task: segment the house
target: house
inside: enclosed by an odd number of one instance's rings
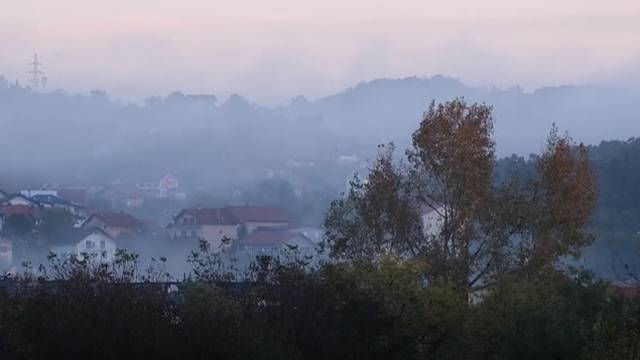
[[[280,227],[290,225],[290,219],[284,210],[270,207],[246,207],[199,208],[184,209],[174,217],[174,221],[168,226],[170,239],[183,239],[196,241],[200,239],[206,240],[214,250],[224,248],[224,239],[235,240],[253,232],[260,227]]]
[[[325,233],[323,229],[315,227],[291,227],[287,230],[290,232],[299,233],[301,234],[314,243],[317,244],[322,243]]]
[[[287,249],[296,251],[302,255],[308,255],[316,249],[316,244],[299,232],[292,232],[285,230],[260,230],[247,235],[235,242],[233,248],[237,257],[241,258],[245,257],[252,258],[261,255],[276,256],[283,255]]]
[[[178,192],[179,183],[177,179],[173,174],[169,173],[156,182],[140,182],[136,183],[136,187],[146,195],[148,196],[160,198],[171,197],[177,200],[182,200],[186,199],[186,194],[182,192]]]
[[[0,270],[5,267],[11,266],[13,262],[13,241],[0,238]]]
[[[28,198],[32,198],[35,196],[58,196],[58,192],[55,190],[51,190],[44,188],[46,189],[32,190],[22,190],[20,191],[20,195],[24,195],[23,196]]]
[[[30,198],[33,201],[39,204],[40,207],[45,208],[52,208],[61,209],[67,212],[76,218],[80,219],[84,219],[86,216],[86,209],[82,206],[73,203],[60,197],[52,195],[36,195]]]
[[[9,194],[5,196],[0,200],[0,206],[11,206],[20,205],[32,207],[38,207],[39,205],[38,203],[21,194]]]
[[[177,178],[169,173],[164,176],[163,178],[156,182],[140,182],[136,184],[138,188],[145,191],[149,191],[155,193],[166,193],[173,190],[177,189],[179,185]]]
[[[127,183],[117,183],[107,187],[98,192],[98,196],[104,198],[117,206],[121,205],[130,208],[141,208],[144,204],[144,197],[143,191],[138,188],[135,184]]]
[[[121,212],[117,213],[113,212],[100,212],[92,215],[82,223],[81,228],[98,228],[103,230],[113,238],[134,234],[144,231],[144,224],[139,220],[131,215]]]
[[[0,230],[3,230],[9,218],[14,216],[23,217],[32,225],[38,225],[40,218],[40,208],[24,205],[0,205]]]
[[[51,241],[52,243],[51,252],[60,256],[74,256],[81,257],[87,255],[92,256],[101,261],[110,262],[114,260],[117,248],[117,244],[112,236],[102,229],[94,227],[89,227],[85,228],[73,228],[63,233],[57,234]]]
[[[322,228],[307,226],[279,226],[259,227],[255,229],[255,232],[272,231],[285,231],[293,233],[298,233],[302,235],[311,241],[315,244],[320,244],[324,237],[325,232]]]
[[[171,239],[178,239],[187,240],[195,242],[201,239],[206,240],[213,249],[220,249],[223,245],[223,239],[236,239],[238,236],[238,221],[227,209],[209,208],[192,208],[182,210],[179,214],[174,217],[174,221],[169,226],[169,234]]]
[[[268,207],[242,206],[237,206],[233,207],[225,207],[237,220],[238,224],[244,227],[245,233],[248,234],[254,232],[259,227],[279,227],[291,225],[291,221],[286,211],[280,208]]]
[[[422,221],[423,231],[425,235],[431,237],[439,235],[441,231],[444,224],[444,214],[445,208],[441,205],[427,205],[425,204],[419,208],[419,213]]]

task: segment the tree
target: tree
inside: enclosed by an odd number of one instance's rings
[[[3,227],[3,232],[10,237],[23,238],[30,235],[32,233],[34,226],[33,220],[30,216],[21,214],[15,214],[6,217]]]
[[[638,333],[634,333],[633,323],[637,321],[637,314],[632,314],[633,303],[616,296],[605,282],[594,280],[588,273],[578,273],[571,276],[557,273],[547,276],[503,282],[493,291],[469,314],[465,337],[469,340],[467,352],[470,359],[638,359],[632,355],[634,340],[637,348]]]
[[[418,214],[413,200],[407,172],[403,167],[395,165],[393,159],[394,145],[380,147],[381,151],[371,169],[368,177],[365,182],[356,177],[351,182],[351,187],[346,197],[332,202],[325,221],[328,238],[332,253],[335,257],[367,262],[381,257],[389,253],[399,254],[403,256],[416,257],[421,256],[424,239]]]
[[[581,247],[590,242],[591,238],[584,228],[592,213],[596,197],[595,180],[589,164],[587,149],[581,145],[576,147],[568,137],[559,137],[555,128],[551,131],[545,152],[537,158],[535,175],[526,178],[514,177],[496,181],[492,108],[486,105],[468,104],[461,98],[441,104],[431,104],[413,138],[413,146],[407,153],[408,164],[393,162],[393,148],[380,154],[366,181],[355,180],[347,196],[332,203],[326,220],[327,238],[333,257],[355,261],[375,261],[381,254],[392,253],[405,258],[422,258],[430,265],[424,275],[430,283],[442,281],[453,285],[465,299],[469,293],[492,286],[506,275],[522,275],[551,270],[563,256],[576,255]],[[441,223],[435,234],[426,234],[422,229],[420,214],[424,208],[436,211]]]
[[[42,236],[47,237],[73,228],[73,219],[71,214],[67,211],[62,210],[58,209],[50,209],[43,212],[42,215],[41,220],[38,226],[38,230]]]

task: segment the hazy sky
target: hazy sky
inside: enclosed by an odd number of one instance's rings
[[[261,103],[271,104],[284,101],[299,93],[315,98],[363,81],[379,77],[430,76],[438,73],[459,78],[470,85],[522,86],[528,88],[565,83],[587,83],[637,86],[640,82],[640,0],[438,0],[239,0],[227,1],[205,0],[19,0],[0,0],[0,75],[26,82],[27,64],[35,51],[39,53],[49,77],[50,87],[60,87],[76,92],[85,92],[93,88],[105,89],[115,98],[133,100],[177,90],[188,92],[214,93],[221,98],[235,91]]]

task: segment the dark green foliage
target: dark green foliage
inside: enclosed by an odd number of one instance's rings
[[[34,229],[34,220],[30,216],[21,214],[14,214],[9,216],[5,219],[2,231],[7,237],[12,238],[22,238],[26,237],[31,236]]]
[[[607,292],[607,287],[602,284],[557,275],[555,278],[536,278],[523,281],[504,283],[486,298],[475,310],[469,321],[469,338],[473,340],[470,346],[474,358],[509,359],[574,359],[589,358],[589,349],[597,340],[598,323],[617,305],[610,303],[615,296]]]
[[[327,265],[319,270],[308,273],[295,266],[276,266],[268,269],[265,279],[258,288],[259,297],[271,305],[264,308],[270,323],[304,359],[414,359],[429,354],[434,355],[445,349],[449,339],[453,339],[464,315],[464,305],[457,301],[450,288],[435,286],[426,288],[420,285],[422,265],[413,263],[403,263],[393,259],[386,259],[379,265]]]
[[[634,359],[640,358],[640,301],[619,296],[609,285],[582,274],[568,275],[557,273],[551,277],[513,278],[484,294],[471,304],[461,300],[453,288],[445,284],[425,285],[423,274],[426,264],[389,257],[382,258],[377,264],[328,264],[312,271],[294,263],[283,264],[266,257],[256,266],[253,281],[247,291],[232,294],[205,278],[186,283],[180,297],[170,296],[161,283],[150,281],[162,279],[162,274],[140,270],[136,255],[121,253],[117,262],[111,265],[74,260],[54,261],[48,269],[49,282],[27,278],[22,281],[23,288],[16,293],[0,292],[0,359],[177,359],[181,358],[266,359]]]
[[[43,212],[38,227],[38,231],[41,236],[46,238],[54,234],[60,233],[64,231],[68,231],[69,229],[73,228],[74,224],[72,216],[69,212],[57,209],[50,209]]]

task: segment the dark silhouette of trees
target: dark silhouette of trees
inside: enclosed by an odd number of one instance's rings
[[[460,298],[455,287],[445,283],[424,284],[425,262],[387,256],[374,263],[348,263],[326,264],[314,269],[305,268],[301,263],[264,258],[257,263],[249,283],[228,283],[216,281],[207,274],[176,285],[163,282],[164,276],[159,269],[146,269],[133,254],[119,253],[116,263],[107,264],[85,259],[53,259],[41,278],[25,277],[9,292],[0,286],[0,358],[5,359],[78,359],[151,358],[158,359],[194,358],[266,359],[496,359],[637,359],[640,355],[640,300],[621,297],[607,283],[595,280],[587,274],[555,272],[544,276],[510,277],[485,293],[481,301],[471,304]],[[167,285],[181,287],[179,292],[167,292]],[[244,284],[239,291],[230,291],[230,285]]]
[[[21,214],[13,214],[6,217],[2,230],[5,235],[12,238],[23,238],[29,236],[33,233],[35,226],[35,222],[33,218],[27,215]]]

